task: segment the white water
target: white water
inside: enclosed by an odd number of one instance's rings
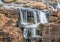
[[[60,3],[57,3],[57,8],[60,8]]]
[[[48,21],[45,13],[41,11],[40,12],[40,23],[44,23],[42,24],[48,23]]]
[[[36,13],[37,12],[33,11],[34,15],[33,13],[34,17],[34,20],[37,25],[37,18]]]
[[[30,24],[30,25],[28,24],[27,18],[29,18],[27,17],[27,11],[26,11],[25,16],[26,16],[26,20],[27,22],[24,21],[23,16],[21,9],[20,10],[21,19],[20,20],[21,20],[21,24],[23,24],[24,25],[24,31],[23,31],[23,35],[26,40],[29,37],[27,36],[29,32],[27,31],[30,30],[31,33],[31,37],[40,37],[39,35],[37,35],[37,29],[38,29],[38,25],[41,23],[43,24],[48,23],[48,21],[45,13],[39,10],[39,11],[36,12],[36,10],[34,10],[33,9],[31,10],[33,12],[33,15],[34,15],[34,22],[35,22],[35,24]],[[37,12],[38,12],[39,18],[40,19],[40,22],[37,21],[38,18],[37,17]],[[28,27],[29,29],[27,29]],[[29,9],[28,9],[29,10]],[[33,10],[33,11],[32,10]],[[32,31],[32,32],[31,31]]]
[[[3,0],[0,0],[0,4],[5,4],[1,1]]]
[[[23,15],[20,9],[19,8],[21,17],[21,23],[23,23]]]

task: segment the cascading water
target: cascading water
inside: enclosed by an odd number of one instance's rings
[[[0,0],[0,4],[5,4],[1,1],[3,0]]]
[[[40,12],[40,23],[44,24],[47,23],[48,23],[48,21],[45,13],[41,11]]]
[[[23,16],[21,10],[19,11],[21,16],[22,16],[21,19],[21,23],[23,23]]]
[[[52,5],[54,6],[51,6],[52,10],[57,11],[58,8],[60,8],[60,3],[59,2]]]
[[[39,24],[43,23],[42,24],[48,23],[48,21],[45,13],[40,10],[34,10],[34,9],[30,9],[28,8],[28,9],[22,9],[22,10],[21,9],[19,9],[19,12],[20,12],[20,22],[22,23],[20,25],[23,25],[24,28],[24,30],[23,30],[23,35],[26,40],[28,38],[28,33],[30,32],[31,34],[30,34],[30,37],[32,37],[32,38],[41,38],[41,36],[37,35],[37,29],[38,29]],[[31,19],[30,21],[32,21],[32,25],[31,22],[28,22],[28,20],[27,19]],[[27,29],[28,27],[29,29]],[[24,10],[24,11],[21,11]],[[33,18],[33,21],[32,21]],[[28,15],[28,14],[30,14]],[[34,21],[34,23],[33,22]],[[28,31],[30,31],[28,32]],[[33,15],[32,15],[33,14]]]
[[[60,8],[60,3],[57,3],[57,8]]]
[[[37,12],[33,11],[34,15],[34,20],[37,25],[37,18],[36,13]]]

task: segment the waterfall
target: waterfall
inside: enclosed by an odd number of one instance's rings
[[[24,38],[27,39],[28,33],[28,29],[24,29],[23,34]]]
[[[20,14],[21,18],[20,16],[21,20],[21,23],[23,23],[23,16],[20,8]]]
[[[34,14],[34,20],[37,25],[37,18],[36,13],[37,12],[33,11],[34,12],[33,16]]]
[[[23,35],[25,39],[28,39],[28,36],[32,37],[33,38],[37,37],[35,38],[41,38],[41,36],[37,34],[37,31],[39,24],[43,23],[42,24],[48,23],[48,21],[45,13],[40,10],[28,9],[24,9],[20,10],[22,9],[19,9],[20,15],[20,19],[21,17],[20,22],[21,20],[21,26],[22,24],[24,28],[23,33]],[[33,12],[29,14],[33,14],[33,17],[30,19],[34,18],[35,19],[33,19],[35,23],[31,24],[29,24],[29,22],[27,20],[28,16],[27,18],[28,14],[27,16],[29,10],[29,12]],[[21,10],[26,10],[24,11],[27,13],[23,13],[23,11]],[[30,31],[31,35],[28,35],[28,34]],[[25,20],[24,21],[24,19],[25,19]],[[30,20],[30,21],[31,21],[32,20]],[[26,21],[27,21],[27,22],[26,23]],[[38,21],[39,21],[39,22],[38,23]],[[28,28],[30,29],[27,29]]]
[[[5,4],[1,1],[3,0],[0,0],[0,4]]]
[[[45,13],[41,11],[40,12],[40,23],[44,23],[42,24],[48,23],[48,21]]]
[[[60,3],[57,3],[57,8],[60,8]]]
[[[31,34],[32,37],[36,37],[36,31],[37,29],[36,28],[32,28],[31,31],[32,31]]]

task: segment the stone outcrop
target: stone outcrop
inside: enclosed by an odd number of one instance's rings
[[[51,15],[49,17],[49,22],[60,23],[60,9],[56,10],[58,11],[51,11]]]
[[[58,11],[58,17],[60,17],[60,9],[58,9],[57,13]]]
[[[46,9],[47,8],[45,4],[41,2],[37,2],[33,4],[33,7],[39,9]]]
[[[22,34],[22,30],[18,27],[15,25],[17,25],[18,17],[18,12],[16,10],[12,11],[14,10],[4,9],[0,9],[0,42],[6,42],[4,41],[9,42],[24,42],[24,39]]]
[[[60,0],[55,0],[56,2],[60,2]]]
[[[0,28],[5,26],[8,22],[8,18],[3,14],[0,13]]]
[[[60,24],[52,23],[48,23],[50,24],[45,24],[44,28],[42,34],[43,32],[43,42],[60,42]]]
[[[9,21],[8,20],[8,25],[15,26],[17,25],[19,15],[18,17],[18,11],[17,10],[5,9],[0,9],[0,13],[2,13],[7,17]]]
[[[51,11],[51,15],[49,17],[49,23],[44,25],[43,32],[42,31],[43,37],[42,35],[43,39],[43,42],[60,42],[60,9],[56,10],[58,11]]]

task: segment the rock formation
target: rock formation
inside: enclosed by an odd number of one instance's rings
[[[60,24],[52,23],[48,23],[50,24],[45,24],[45,26],[43,30],[43,42],[59,42],[60,40]]]
[[[11,10],[7,9],[0,9],[0,42],[24,42],[24,39],[22,34],[22,30],[18,27],[15,25],[17,25],[18,17],[18,12],[16,11]]]
[[[49,23],[47,24],[45,24],[42,34],[43,34],[42,38],[43,36],[43,42],[60,42],[60,10],[59,12],[60,8],[59,10],[55,12],[51,11],[54,13],[50,15],[49,18]]]
[[[0,28],[5,26],[6,24],[7,22],[8,24],[8,19],[5,15],[0,13]]]
[[[33,4],[33,7],[39,9],[46,9],[47,8],[45,4],[41,2],[37,2]]]
[[[0,13],[2,13],[7,17],[9,21],[8,20],[8,25],[15,26],[17,25],[19,15],[18,17],[18,11],[17,10],[5,9],[0,9]]]
[[[24,42],[23,36],[22,35],[22,31],[17,27],[7,26],[9,27],[6,27],[0,28],[0,42],[6,42],[4,41],[9,42]]]
[[[13,1],[14,0],[3,0],[4,2],[9,3]]]

